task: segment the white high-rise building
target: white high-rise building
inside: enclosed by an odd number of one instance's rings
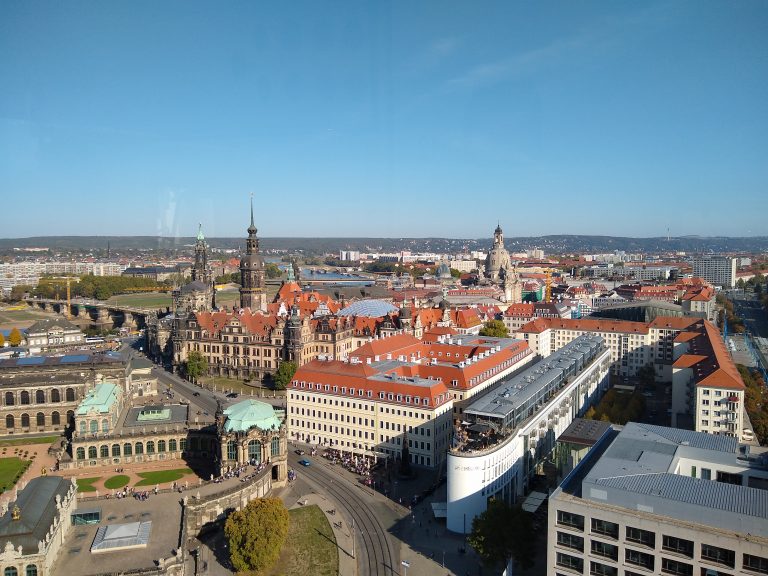
[[[693,277],[699,277],[714,285],[726,288],[731,288],[735,286],[736,280],[737,259],[728,256],[708,255],[704,255],[693,258]]]

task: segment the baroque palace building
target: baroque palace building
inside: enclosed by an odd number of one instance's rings
[[[113,353],[79,352],[61,356],[37,356],[0,360],[0,429],[6,434],[25,434],[61,432],[74,423],[75,410],[90,390],[103,381],[108,380],[125,386],[131,380],[130,366]]]

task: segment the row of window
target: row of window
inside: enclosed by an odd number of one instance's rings
[[[121,446],[116,443],[111,445],[111,457],[139,455],[144,454],[145,449],[148,454],[182,451],[186,451],[187,445],[187,438],[177,439],[161,440],[157,441],[156,445],[154,441],[147,441],[146,445],[142,442],[136,442],[135,444],[125,443]],[[101,445],[97,450],[97,446],[89,446],[87,450],[88,455],[88,459],[103,458],[110,458],[110,445]],[[86,460],[86,448],[81,446],[76,449],[76,460]]]
[[[53,411],[50,417],[52,427],[53,426],[61,426],[61,414],[57,411]],[[39,427],[45,427],[47,422],[46,415],[39,411],[36,415],[36,425]],[[8,414],[5,419],[6,429],[11,430],[15,428],[16,422],[14,415]],[[30,428],[30,414],[25,413],[20,416],[20,424],[21,428]],[[71,420],[74,416],[73,411],[67,411],[67,420],[71,422]]]
[[[23,574],[26,576],[37,576],[38,572],[37,568],[35,564],[28,564],[24,570]],[[19,576],[19,572],[17,568],[12,566],[4,568],[3,572],[3,576]]]
[[[262,443],[258,440],[250,440],[246,446],[246,451],[248,460],[251,461],[261,462],[262,458]],[[238,441],[230,440],[227,444],[227,460],[238,460]],[[279,456],[280,452],[280,438],[276,436],[271,439],[270,447],[271,455],[274,456]]]
[[[60,390],[55,388],[50,390],[50,395],[48,400],[45,390],[36,390],[33,396],[28,390],[23,390],[18,393],[18,403],[22,405],[28,405],[32,403],[31,400],[34,396],[35,404],[58,403],[62,401]],[[17,404],[16,397],[16,393],[9,391],[4,394],[5,406],[12,406]],[[75,401],[75,390],[72,388],[66,388],[64,392],[64,397],[66,402]]]
[[[701,560],[735,569],[736,559],[736,551],[703,543],[701,543]],[[663,534],[661,550],[694,559],[694,541]],[[625,542],[656,549],[656,533],[626,525],[625,532]],[[591,533],[616,540],[619,538],[619,524],[595,518],[591,518]],[[557,510],[557,524],[584,532],[584,516],[566,511]],[[654,555],[640,551],[627,549],[625,562],[654,570]],[[557,545],[584,552],[584,538],[575,534],[557,531]],[[592,540],[590,550],[593,555],[602,556],[615,561],[618,559],[618,547],[613,544]],[[768,575],[768,559],[745,554],[743,560],[743,568]],[[667,572],[675,574],[684,572]]]

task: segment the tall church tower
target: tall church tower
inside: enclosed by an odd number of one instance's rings
[[[198,281],[208,285],[213,285],[213,276],[211,268],[208,263],[207,245],[202,230],[202,224],[199,224],[199,229],[195,246],[195,262],[191,271],[192,281]]]
[[[246,252],[240,263],[241,282],[240,295],[240,308],[249,308],[253,311],[266,311],[266,297],[264,289],[265,283],[264,263],[259,251],[259,241],[257,237],[257,230],[254,223],[252,197],[251,198],[251,217],[246,244]]]

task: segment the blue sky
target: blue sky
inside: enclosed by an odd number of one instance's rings
[[[194,235],[200,221],[208,236],[242,236],[247,226],[249,193],[254,193],[257,226],[261,236],[411,236],[487,237],[500,220],[507,235],[592,234],[639,236],[673,235],[767,235],[768,203],[768,2],[617,2],[170,2],[44,2],[5,0],[0,6],[0,237],[103,234]]]

